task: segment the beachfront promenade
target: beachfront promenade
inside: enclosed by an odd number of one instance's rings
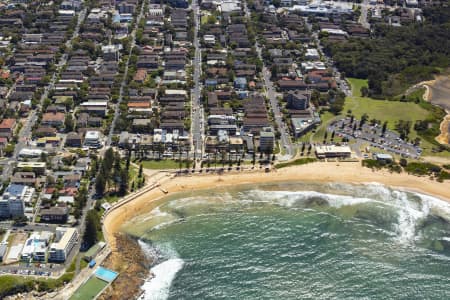
[[[110,241],[108,241],[108,234],[107,228],[103,225],[103,221],[111,212],[120,207],[150,191],[156,188],[159,188],[161,184],[164,179],[171,179],[177,175],[167,171],[159,171],[150,175],[146,172],[144,172],[146,179],[147,184],[143,187],[127,195],[120,200],[116,202],[106,211],[104,213],[102,217],[102,229],[104,233],[104,236],[107,247],[110,247]],[[155,179],[155,178],[158,174],[163,175]],[[149,179],[153,179],[153,181],[149,183]]]
[[[164,179],[172,178],[174,176],[172,173],[164,171],[152,172],[144,172],[148,183],[140,189],[124,197],[120,200],[114,203],[111,208],[104,212],[102,219],[102,224],[105,217],[111,212],[136,198],[141,196],[147,192],[159,187],[161,183]],[[95,269],[88,268],[84,268],[75,278],[58,293],[54,295],[48,294],[46,295],[46,299],[68,299],[91,277]],[[108,234],[104,234],[106,245],[95,258],[97,265],[101,265],[104,260],[111,254],[111,248],[108,239]],[[103,232],[106,233],[107,231],[106,227],[102,225]],[[153,181],[149,182],[151,178]],[[157,175],[162,175],[158,177]]]
[[[335,182],[359,184],[378,182],[384,184],[435,196],[448,201],[449,197],[448,184],[435,181],[425,177],[419,177],[408,174],[403,174],[392,173],[386,170],[374,171],[368,168],[362,167],[360,162],[348,162],[324,161],[273,170],[277,173],[266,173],[264,168],[240,169],[239,171],[189,174],[177,176],[176,170],[168,171],[158,171],[144,170],[147,185],[116,202],[102,217],[103,232],[107,246],[113,253],[110,255],[115,255],[114,234],[119,231],[122,224],[146,210],[151,202],[162,197],[168,193],[172,193],[246,184],[262,184],[266,183],[299,181],[304,182]]]
[[[164,183],[169,180],[176,178],[177,176],[176,170],[152,171],[154,170],[144,169],[144,174],[146,177],[146,185],[143,187],[127,195],[116,202],[102,215],[102,228],[106,245],[102,251],[94,258],[99,266],[108,256],[112,251],[110,238],[110,233],[104,223],[105,218],[111,213],[116,210],[151,191],[159,188],[162,194],[166,194],[168,191],[161,186]],[[65,287],[62,294],[57,295],[64,297],[61,299],[67,299],[90,278],[94,271],[93,269],[85,268],[76,276],[72,282]],[[260,170],[254,169],[247,169],[245,172],[254,172]],[[181,175],[182,178],[191,177],[190,173],[189,175]],[[46,299],[60,299],[55,297],[49,297]],[[238,173],[244,172],[243,167]]]

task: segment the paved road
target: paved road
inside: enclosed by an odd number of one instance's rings
[[[197,161],[201,160],[203,153],[204,128],[204,111],[200,101],[202,86],[200,82],[201,68],[202,63],[201,58],[201,51],[198,38],[198,34],[200,23],[199,7],[198,6],[197,0],[192,0],[192,8],[194,13],[195,25],[194,38],[195,56],[193,61],[194,71],[193,77],[194,87],[191,91],[191,122],[192,144],[197,166]]]
[[[16,161],[20,150],[27,146],[30,138],[32,129],[37,120],[37,112],[41,109],[43,102],[48,96],[49,91],[52,90],[57,80],[57,75],[61,70],[62,67],[67,63],[68,55],[66,52],[61,58],[57,66],[57,70],[53,74],[49,84],[45,88],[36,110],[33,110],[28,117],[22,129],[19,134],[13,157],[9,159],[3,173],[4,178],[8,178],[11,174],[12,170],[12,164]],[[80,223],[77,229],[80,234],[80,240],[71,252],[69,257],[66,261],[66,265],[71,262],[74,256],[78,254],[81,243],[81,237],[84,230],[84,226],[87,209],[92,206],[92,191],[89,195],[87,204],[83,211]],[[60,264],[55,264],[53,268],[37,268],[33,266],[9,266],[1,269],[2,271],[17,272],[20,270],[26,270],[51,272],[53,273],[62,271],[64,269],[64,265]],[[23,227],[12,227],[13,229],[31,231],[48,231],[55,232],[57,225],[41,224],[33,224],[38,210],[36,210],[36,214],[34,216],[31,224]],[[80,27],[85,18],[88,9],[84,9],[78,13],[78,21],[75,29],[72,38],[66,42],[67,50],[71,49],[73,40],[79,35]],[[40,204],[40,199],[39,199],[36,206],[38,208]]]
[[[266,89],[266,96],[268,97],[274,116],[275,121],[278,127],[278,131],[280,132],[280,146],[286,151],[286,155],[278,156],[278,160],[288,160],[292,158],[295,154],[295,148],[291,141],[290,136],[285,123],[282,118],[282,114],[280,110],[276,91],[272,81],[270,80],[271,75],[270,71],[266,67],[264,61],[262,57],[262,50],[257,41],[255,47],[259,58],[263,63],[262,74],[264,81]],[[247,6],[246,2],[244,2],[244,8],[247,18],[251,18],[250,12]]]
[[[125,69],[122,82],[120,88],[119,94],[119,98],[114,108],[114,117],[112,121],[111,128],[106,140],[106,147],[110,147],[115,128],[115,125],[120,114],[120,105],[123,99],[123,91],[125,87],[128,73],[130,57],[131,57],[133,49],[135,45],[136,39],[135,41],[136,34],[140,21],[144,14],[144,1],[141,7],[140,12],[135,23],[135,27],[131,33],[131,44],[130,49],[126,63]]]
[[[363,0],[363,2],[361,6],[361,13],[359,21],[364,28],[370,29],[370,24],[368,21],[367,15],[368,11],[369,0]]]
[[[36,122],[38,118],[37,116],[43,104],[44,100],[48,98],[48,94],[50,90],[52,90],[58,78],[57,73],[60,72],[62,67],[66,64],[68,56],[66,52],[61,58],[57,65],[57,69],[52,75],[51,79],[49,83],[44,89],[44,91],[36,108],[36,109],[31,111],[18,135],[18,140],[12,157],[2,162],[3,166],[3,170],[2,177],[3,180],[8,178],[12,175],[13,165],[17,160],[18,155],[22,149],[26,147],[31,137],[32,129]],[[78,15],[78,21],[72,37],[72,38],[66,41],[66,48],[71,49],[73,40],[78,36],[81,24],[83,22],[86,15],[87,9],[81,10]]]

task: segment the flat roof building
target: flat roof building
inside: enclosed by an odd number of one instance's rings
[[[49,261],[64,262],[67,258],[78,240],[78,231],[74,228],[56,227],[56,238],[57,242],[52,243],[50,247],[49,256]]]
[[[317,158],[335,158],[339,157],[343,158],[352,156],[351,155],[351,150],[349,146],[341,146],[330,145],[326,146],[316,146],[315,150]]]
[[[376,153],[372,156],[377,160],[380,161],[389,162],[393,162],[394,159],[392,155],[388,154],[380,153]]]
[[[35,158],[39,158],[42,154],[42,153],[46,153],[46,152],[40,149],[34,149],[24,148],[20,150],[19,155],[19,159]]]
[[[31,260],[31,259],[39,261],[43,261],[45,260],[46,252],[46,241],[41,239],[40,235],[38,233],[34,232],[26,241],[24,246],[22,250],[21,257],[22,260]]]
[[[4,262],[3,261],[6,255],[8,247],[7,248],[7,244],[0,244],[0,262]]]
[[[0,199],[0,218],[12,218],[22,216],[24,216],[25,208],[25,202],[30,202],[34,194],[34,188],[28,186],[16,184],[10,184],[6,189]]]
[[[95,148],[101,148],[102,145],[100,135],[101,135],[99,131],[87,131],[85,135],[84,144],[86,147]]]
[[[263,127],[260,133],[260,152],[272,152],[274,147],[275,139],[275,135],[272,128],[270,127]]]

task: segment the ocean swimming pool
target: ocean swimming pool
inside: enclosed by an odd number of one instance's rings
[[[95,272],[95,276],[100,279],[106,281],[110,283],[116,279],[118,275],[118,273],[111,270],[107,269],[103,267],[99,267]]]

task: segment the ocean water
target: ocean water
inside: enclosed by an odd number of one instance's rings
[[[151,271],[155,277],[146,281],[142,288],[144,292],[142,299],[383,299],[450,299],[450,205],[433,197],[391,189],[378,184],[355,185],[341,184],[312,184],[287,183],[244,187],[177,195],[164,202],[148,213],[137,217],[124,226],[124,230],[137,237],[144,252],[158,259]]]

